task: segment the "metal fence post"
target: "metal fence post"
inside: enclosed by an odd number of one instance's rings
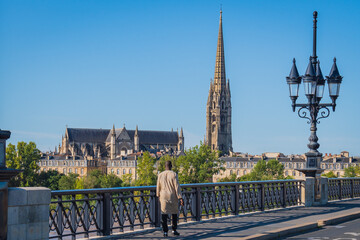
[[[351,180],[351,198],[354,198],[354,184],[355,186],[354,181],[356,180],[352,179]]]
[[[264,211],[265,209],[265,184],[263,183],[261,183],[261,208],[260,206],[261,211]]]
[[[342,198],[342,181],[340,178],[339,185],[339,200],[343,199]]]
[[[110,192],[109,194],[108,192],[103,194],[103,229],[102,231],[104,236],[109,235],[110,235],[111,231],[110,223],[111,217],[111,207],[110,203],[111,201],[110,196]]]
[[[195,207],[196,206],[195,210],[196,214],[196,221],[200,221],[201,219],[201,194],[200,189],[201,191],[200,187],[196,187],[196,203]]]
[[[240,208],[239,204],[240,206],[239,201],[239,184],[236,184],[235,187],[235,202],[234,206],[235,208],[234,215],[238,215],[239,213],[239,206]]]
[[[155,199],[154,205],[155,219],[155,227],[160,227],[161,221],[161,211],[159,199],[156,195],[156,193],[154,197]]]
[[[71,219],[71,225],[70,229],[72,229],[72,240],[75,240],[76,238],[76,231],[77,227],[76,216],[77,218],[76,209],[76,195],[72,195],[71,198],[72,202],[71,203],[70,209]]]
[[[59,203],[56,210],[57,210],[57,224],[59,235],[62,235],[64,230],[63,217],[63,212],[62,197],[63,196],[59,195],[58,194],[57,199],[59,202]]]
[[[286,182],[283,182],[283,207],[286,208],[286,200],[287,196],[286,191]]]

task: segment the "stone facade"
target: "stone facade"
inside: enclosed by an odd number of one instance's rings
[[[226,81],[224,47],[222,25],[222,12],[220,12],[220,18],[218,39],[214,80],[210,84],[209,92],[206,109],[206,137],[205,141],[207,145],[211,147],[212,150],[220,150],[222,154],[229,154],[232,150],[232,141],[231,118],[231,98],[229,80]]]
[[[107,172],[107,168],[106,161],[96,159],[94,160],[88,160],[83,158],[77,157],[72,157],[70,158],[65,156],[57,155],[51,155],[42,157],[39,161],[38,166],[40,167],[40,171],[49,171],[53,170],[68,175],[66,174],[72,173],[79,174],[80,177],[85,176],[91,171],[97,169],[105,173]]]
[[[27,239],[38,240],[49,239],[49,206],[51,198],[51,190],[43,187],[34,187],[32,188],[9,188],[8,215],[8,230],[7,239],[16,240],[22,240]]]
[[[265,154],[258,155],[240,154],[240,156],[232,157],[220,157],[224,162],[223,167],[226,169],[218,174],[213,176],[213,181],[216,182],[223,178],[227,177],[234,174],[238,177],[240,177],[249,173],[250,173],[258,161],[262,159],[267,160],[272,159],[276,159],[284,165],[284,173],[285,177],[290,176],[296,179],[303,179],[304,175],[300,172],[295,169],[305,168],[306,163],[304,155],[292,155],[286,156],[281,153],[263,153]],[[360,166],[360,157],[349,157],[348,152],[342,152],[341,154],[332,156],[330,158],[327,154],[320,164],[321,169],[323,169],[325,174],[331,171],[333,171],[337,177],[343,177],[345,173],[345,169],[350,166]]]

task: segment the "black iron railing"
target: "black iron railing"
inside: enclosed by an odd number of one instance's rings
[[[160,227],[160,209],[155,186],[146,187],[129,187],[102,189],[52,191],[52,199],[50,207],[50,233],[49,238],[70,239],[100,235],[108,235],[118,232],[130,231],[136,229],[142,229],[146,227]],[[196,184],[187,184],[181,185],[184,207],[179,207],[179,221],[183,222],[190,221],[199,221],[203,219],[229,215],[237,215],[241,213],[300,205],[302,180],[280,180],[278,181],[264,181]]]
[[[329,178],[328,181],[328,199],[329,201],[347,199],[360,197],[360,178]]]

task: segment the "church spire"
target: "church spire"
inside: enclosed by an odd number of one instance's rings
[[[217,47],[216,59],[215,72],[214,79],[215,91],[220,92],[224,89],[225,89],[226,83],[225,65],[224,48],[223,38],[222,19],[222,11],[220,11],[220,16],[219,29]]]
[[[230,86],[229,81],[226,81],[224,48],[222,22],[222,11],[220,11],[220,16],[218,37],[214,81],[210,83],[210,89],[207,103],[206,124],[206,136],[205,143],[213,150],[217,150],[221,151],[221,154],[227,154],[232,151],[231,115],[231,103]]]

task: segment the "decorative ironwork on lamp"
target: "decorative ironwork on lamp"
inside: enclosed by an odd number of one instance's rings
[[[308,146],[310,150],[305,154],[307,158],[306,169],[298,169],[301,171],[307,176],[315,177],[315,175],[321,173],[320,162],[322,159],[322,154],[318,152],[319,145],[316,133],[319,119],[326,118],[330,115],[330,106],[334,112],[335,111],[336,101],[339,95],[340,86],[343,78],[339,73],[336,63],[336,58],[334,58],[334,62],[329,75],[324,79],[320,66],[320,62],[316,54],[317,14],[314,10],[313,17],[313,53],[310,57],[306,71],[304,75],[300,76],[297,69],[295,59],[293,59],[293,64],[289,76],[285,78],[289,87],[290,98],[292,102],[292,110],[295,111],[298,107],[298,116],[307,119],[309,124],[311,124],[309,142]],[[299,91],[299,86],[302,81],[304,84],[305,95],[307,98],[307,103],[296,103]],[[329,89],[329,95],[332,100],[332,103],[320,103],[323,97],[326,81]]]

